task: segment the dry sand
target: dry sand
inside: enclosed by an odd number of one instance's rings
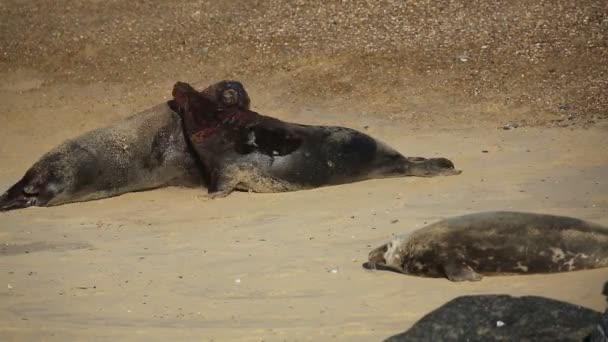
[[[574,216],[608,226],[608,127],[606,117],[606,33],[606,1],[562,2],[557,6],[517,1],[514,5],[473,7],[459,1],[441,2],[414,1],[403,10],[393,2],[343,2],[326,6],[298,1],[254,2],[264,10],[253,10],[234,1],[214,2],[185,1],[169,9],[164,1],[129,2],[63,1],[7,1],[0,3],[0,191],[19,179],[28,167],[54,145],[83,132],[112,122],[165,100],[177,79],[205,85],[226,77],[242,80],[250,91],[254,109],[287,120],[307,123],[345,125],[368,132],[409,156],[442,156],[452,159],[463,174],[453,177],[384,179],[284,194],[235,193],[218,201],[202,199],[203,189],[164,188],[97,201],[47,208],[32,208],[0,214],[0,341],[65,340],[376,341],[407,329],[425,314],[459,295],[487,293],[546,296],[602,311],[607,305],[600,291],[608,278],[608,268],[551,275],[488,277],[477,283],[452,283],[444,279],[426,279],[361,269],[369,251],[395,234],[405,233],[442,218],[483,210],[506,209]],[[382,21],[384,5],[397,18],[416,19],[415,25]],[[499,128],[509,123],[524,124],[510,131]]]
[[[404,330],[428,312],[459,295],[485,293],[546,296],[601,310],[606,305],[600,291],[608,276],[607,269],[552,275],[489,277],[478,283],[452,283],[444,279],[423,279],[386,272],[371,272],[360,268],[370,249],[387,240],[393,234],[405,233],[439,219],[481,210],[508,209],[570,215],[608,225],[608,149],[608,129],[600,124],[591,129],[523,128],[504,130],[493,127],[413,129],[387,121],[360,116],[327,119],[327,115],[310,111],[294,118],[312,122],[341,123],[364,129],[410,156],[447,156],[464,171],[460,176],[375,180],[314,190],[280,194],[235,193],[224,199],[208,200],[200,198],[204,190],[171,188],[129,194],[104,200],[47,208],[32,208],[0,215],[0,285],[0,335],[3,340],[168,340],[329,340],[374,341]],[[120,86],[84,86],[64,85],[19,92],[2,89],[2,99],[12,104],[3,110],[0,186],[4,189],[19,178],[27,167],[53,145],[82,131],[111,121],[143,107],[125,102],[113,108]],[[72,94],[79,100],[63,102],[60,93]],[[30,101],[33,96],[43,102]]]

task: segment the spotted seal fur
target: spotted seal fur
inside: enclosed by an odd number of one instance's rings
[[[369,253],[369,260],[363,267],[370,269],[384,269],[406,274],[427,277],[445,277],[453,281],[474,281],[481,280],[483,275],[527,274],[564,272],[604,267],[608,267],[608,229],[596,224],[569,217],[519,212],[498,211],[477,213],[446,219],[420,229],[406,236],[398,236]]]

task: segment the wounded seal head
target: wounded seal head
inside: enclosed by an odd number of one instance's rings
[[[172,93],[174,99],[169,102],[169,106],[175,111],[183,115],[188,112],[205,113],[210,120],[219,111],[231,108],[250,109],[250,99],[248,94],[243,85],[237,81],[225,80],[216,83],[210,86],[199,93],[190,84],[183,82],[178,82],[174,85]]]
[[[248,110],[250,102],[249,97],[242,84],[236,81],[222,81],[210,87],[201,93],[197,92],[191,85],[183,82],[178,82],[174,85],[172,93],[174,98],[172,102],[175,109],[182,116],[184,129],[186,137],[197,151],[202,154],[208,148],[202,146],[210,136],[220,131],[226,134],[227,146],[232,146],[241,153],[250,153],[252,145],[250,141],[254,132],[246,128],[256,116],[254,112]]]
[[[231,80],[224,80],[210,86],[201,92],[202,95],[210,99],[218,105],[219,109],[223,109],[231,107],[237,107],[243,109],[250,109],[250,99],[247,92],[244,87],[240,82]],[[187,85],[186,83],[178,82],[182,86]]]
[[[177,82],[174,86],[172,93],[174,99],[172,103],[172,108],[177,110],[177,112],[181,115],[185,122],[184,126],[188,135],[192,134],[198,127],[211,125],[209,124],[215,121],[215,113],[219,110],[219,106],[206,96],[201,96],[193,87],[186,83],[182,82]],[[191,115],[192,112],[203,113],[203,115]]]

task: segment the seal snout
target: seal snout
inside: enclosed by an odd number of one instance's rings
[[[54,197],[58,191],[60,187],[55,185],[47,180],[49,179],[49,173],[42,173],[31,168],[22,179],[11,187],[3,194],[0,197],[0,212],[30,207],[31,206],[38,206],[47,204],[50,199]],[[46,180],[43,182],[41,181],[41,177]]]
[[[36,201],[35,195],[29,196],[24,192],[23,193],[15,191],[15,187],[13,187],[0,196],[0,212],[24,208],[37,204]]]

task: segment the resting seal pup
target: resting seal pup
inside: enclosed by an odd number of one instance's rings
[[[405,332],[388,338],[384,342],[398,342],[473,341],[544,341],[548,342],[561,341],[606,341],[602,335],[602,325],[607,316],[593,310],[576,305],[547,298],[535,296],[514,297],[506,295],[476,295],[459,297],[452,300],[426,315]]]
[[[186,134],[204,167],[210,172],[209,192],[214,197],[226,196],[235,189],[263,192],[283,192],[354,182],[373,178],[450,175],[459,174],[452,162],[444,158],[406,158],[385,144],[363,133],[345,127],[303,125],[285,122],[242,108],[234,107],[218,110],[217,106],[185,83],[178,82],[173,89],[174,98],[184,119],[184,127]]]
[[[0,211],[4,211],[32,206],[49,206],[105,198],[129,192],[145,190],[170,185],[192,187],[202,185],[201,172],[184,136],[181,117],[171,108],[176,106],[172,100],[127,118],[113,125],[88,132],[73,139],[69,139],[42,156],[25,174],[20,180],[6,191],[0,198]],[[221,109],[233,106],[249,107],[249,98],[241,84],[233,81],[223,81],[206,88],[200,95]]]
[[[568,217],[518,212],[483,212],[443,220],[415,231],[408,236],[400,236],[369,252],[369,262],[364,264],[364,268],[389,270],[405,274],[427,277],[445,277],[453,281],[480,281],[483,275],[497,275],[547,273],[563,272],[604,267],[608,266],[608,229],[599,225]]]

